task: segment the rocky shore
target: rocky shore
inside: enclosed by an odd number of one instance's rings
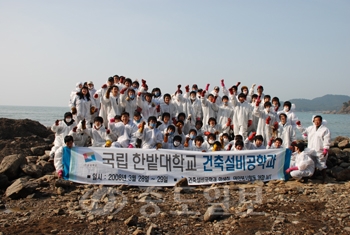
[[[122,185],[116,186],[92,185],[83,185],[65,181],[57,178],[52,164],[48,163],[48,155],[54,136],[52,132],[37,122],[29,120],[15,120],[0,118],[0,235],[13,234],[350,234],[350,199],[348,195],[350,185],[350,146],[348,137],[337,137],[332,143],[332,147],[329,153],[327,184],[321,184],[321,178],[316,174],[307,184],[294,181],[279,181],[217,184],[197,187],[189,187],[185,178],[173,187],[139,187]]]

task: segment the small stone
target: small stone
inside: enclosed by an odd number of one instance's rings
[[[146,234],[149,235],[155,235],[156,233],[157,225],[156,225],[152,223],[148,229]]]
[[[222,215],[224,211],[223,212],[223,208],[219,205],[212,205],[214,206],[210,206],[207,210],[204,215],[204,221],[213,221],[217,218]]]
[[[59,209],[54,210],[54,213],[57,215],[63,215],[64,214],[64,210],[61,208]]]
[[[124,222],[124,224],[128,226],[136,226],[138,221],[138,217],[135,215],[130,216],[128,219],[127,218]]]
[[[51,233],[56,234],[59,232],[57,229],[54,229],[50,231]]]
[[[64,195],[65,191],[65,189],[61,187],[58,187],[57,190],[57,194],[60,195]]]
[[[92,221],[93,219],[94,221],[95,217],[94,215],[90,215],[88,218],[88,220]]]
[[[350,227],[344,227],[343,230],[346,231],[350,232]]]
[[[144,234],[142,230],[138,229],[137,229],[131,234],[136,235],[143,235]]]

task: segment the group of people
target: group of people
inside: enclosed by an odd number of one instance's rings
[[[50,156],[51,161],[55,158],[55,153],[60,147],[65,145],[65,137],[69,136],[76,146],[86,146],[101,147],[159,149],[158,148],[197,151],[235,151],[274,148],[290,148],[294,150],[299,149],[300,153],[294,151],[295,158],[292,167],[287,170],[294,178],[304,177],[312,167],[302,168],[307,163],[322,170],[326,168],[325,163],[330,142],[330,132],[322,123],[322,116],[313,117],[314,126],[304,129],[294,112],[295,106],[286,100],[281,107],[279,98],[264,94],[264,87],[253,84],[249,89],[246,85],[240,88],[240,82],[227,88],[223,79],[220,83],[221,87],[217,86],[209,92],[210,83],[201,89],[195,84],[190,88],[187,84],[182,91],[182,86],[178,85],[173,94],[162,94],[161,88],[154,88],[150,90],[145,80],[141,80],[141,84],[136,80],[116,75],[109,78],[99,89],[95,89],[94,82],[78,83],[70,96],[69,104],[71,111],[64,114],[64,120],[58,120],[53,124],[52,129],[57,135]],[[303,137],[308,140],[308,149],[304,150],[296,141],[296,129],[303,133]],[[309,148],[315,152],[310,153]],[[312,156],[314,160],[309,161]],[[301,157],[302,152],[305,156]]]

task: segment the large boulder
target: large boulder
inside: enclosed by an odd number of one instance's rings
[[[10,155],[5,157],[2,161],[0,165],[0,174],[4,174],[5,175],[11,180],[16,179],[18,176],[20,171],[20,167],[21,165],[26,163],[26,160],[25,155],[21,154],[13,154],[15,155]]]
[[[25,198],[26,197],[34,192],[36,188],[40,186],[38,182],[26,179],[27,178],[20,178],[18,179],[6,189],[5,196],[10,198],[13,199]]]
[[[45,155],[45,150],[49,147],[47,146],[38,146],[36,147],[32,147],[31,150],[34,156],[40,156]]]
[[[338,147],[342,149],[350,147],[349,144],[349,140],[346,139],[338,143]]]
[[[8,177],[6,175],[2,174],[0,174],[0,188],[5,188],[11,183],[8,181]]]

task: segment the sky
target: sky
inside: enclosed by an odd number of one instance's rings
[[[239,82],[249,87],[253,84],[263,85],[265,94],[279,97],[281,101],[296,98],[312,99],[327,94],[349,95],[350,85],[350,1],[344,0],[295,0],[291,1],[271,0],[216,0],[149,0],[129,1],[107,0],[102,1],[80,0],[40,1],[0,0],[0,75],[2,86],[0,94],[0,105],[43,106],[67,106],[70,94],[78,81],[93,81],[97,89],[111,76],[116,74],[138,80],[145,79],[150,89],[158,87],[165,93],[174,93],[179,83],[183,86],[195,84],[203,88],[209,82],[210,90],[224,78],[227,87]]]

